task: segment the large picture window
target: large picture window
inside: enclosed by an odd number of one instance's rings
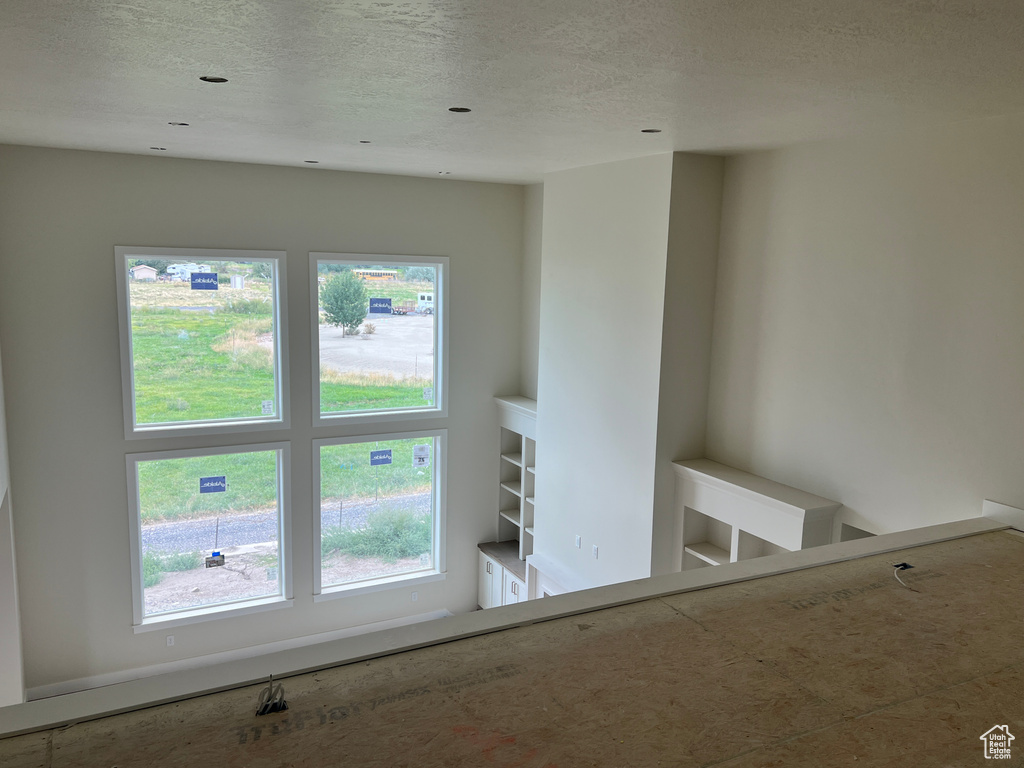
[[[287,557],[290,526],[286,496],[288,445],[283,443],[212,450],[193,450],[128,455],[128,470],[131,511],[134,619],[136,625],[216,613],[232,609],[250,609],[272,605],[290,598],[289,563]]]
[[[315,419],[320,426],[338,418],[407,418],[415,414],[445,415],[445,285],[447,260],[443,258],[369,256],[315,253],[311,255],[313,322]]]
[[[187,430],[236,431],[286,425],[287,403],[281,371],[285,368],[282,325],[283,277],[281,252],[117,247],[116,252],[121,328],[126,434],[131,437],[177,434]]]
[[[319,542],[315,586],[316,593],[339,592],[361,587],[376,587],[401,579],[428,578],[443,573],[443,535],[445,431],[315,441],[314,461],[318,461],[316,533]]]

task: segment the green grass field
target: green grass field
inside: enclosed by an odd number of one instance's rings
[[[217,514],[226,515],[249,512],[274,506],[277,499],[276,451],[261,451],[224,455],[163,459],[138,463],[141,518],[144,523],[209,516]],[[226,492],[200,494],[199,489],[199,478],[224,475],[227,486]]]
[[[407,439],[325,446],[321,450],[321,497],[325,499],[341,497],[350,498],[399,495],[429,490],[434,456],[433,438],[426,437]],[[413,446],[421,444],[431,445],[430,466],[418,468],[412,466]],[[392,464],[375,467],[369,465],[369,451],[389,447],[392,451]]]
[[[271,315],[253,315],[219,312],[214,313],[163,309],[132,311],[132,325],[136,418],[139,425],[211,419],[259,417],[264,400],[275,400],[272,348],[258,342],[272,333]]]
[[[220,515],[240,514],[273,507],[277,498],[276,454],[273,450],[223,455],[162,459],[138,463],[141,520],[146,523]],[[321,450],[321,498],[359,498],[386,497],[430,490],[434,448],[432,438],[408,439],[326,446]],[[226,492],[200,494],[199,478],[224,475],[227,486]],[[431,447],[430,466],[421,468],[412,467],[413,446],[428,443]],[[369,464],[370,451],[379,448],[392,448],[392,464],[375,467]]]
[[[357,374],[340,374],[322,368],[320,390],[321,414],[404,407],[420,407],[431,404],[423,396],[423,388],[432,386],[431,379],[395,379],[390,377],[372,376],[361,376]]]
[[[269,282],[249,280],[244,290],[192,291],[186,283],[135,283],[131,284],[133,355],[136,421],[140,426],[219,419],[253,418],[263,416],[263,401],[275,401],[272,334],[273,321]],[[423,388],[432,385],[428,379],[384,379],[375,376],[335,375],[328,371],[321,378],[322,413],[424,406]],[[391,297],[394,301],[415,300],[419,291],[433,291],[432,283],[387,281],[366,286],[373,297]]]

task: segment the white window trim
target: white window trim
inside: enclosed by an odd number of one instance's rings
[[[148,618],[141,624],[133,625],[133,633],[137,634],[174,628],[193,624],[292,607],[295,599],[278,596],[269,597],[235,601],[190,610],[158,615]]]
[[[448,303],[449,257],[350,253],[310,252],[310,315],[312,348],[312,398],[314,427],[337,426],[342,423],[351,424],[377,423],[427,418],[443,418],[448,416],[447,404],[449,307]],[[370,263],[396,267],[435,266],[439,270],[434,289],[434,354],[435,360],[434,383],[435,404],[428,407],[374,410],[324,415],[320,410],[319,283],[318,262],[355,265]]]
[[[410,586],[414,583],[425,583],[443,578],[446,573],[445,547],[446,531],[447,442],[447,429],[428,430],[394,433],[381,433],[330,438],[313,440],[312,462],[313,466],[313,585],[314,603],[329,597],[340,597]],[[343,584],[322,586],[321,557],[321,494],[320,447],[339,445],[416,438],[431,438],[437,440],[437,447],[431,464],[434,492],[433,527],[434,567],[427,569]]]
[[[339,598],[355,596],[393,589],[416,587],[428,583],[446,580],[446,572],[438,572],[433,569],[424,570],[392,576],[323,588],[321,592],[313,595],[314,604]]]
[[[115,246],[117,300],[120,339],[125,439],[143,439],[173,436],[227,434],[290,428],[289,370],[287,353],[288,315],[286,301],[286,251],[219,249],[194,249]],[[273,296],[276,326],[274,355],[275,375],[275,395],[278,405],[278,417],[259,417],[248,419],[213,419],[170,425],[139,426],[135,423],[133,354],[130,327],[130,301],[127,276],[127,262],[129,258],[162,258],[193,261],[271,261],[275,275]]]
[[[129,509],[130,555],[134,632],[146,631],[140,628],[156,625],[163,627],[182,624],[269,609],[279,604],[291,605],[293,600],[292,548],[291,493],[291,444],[287,442],[266,443],[128,454],[126,458]],[[281,594],[238,600],[144,616],[144,588],[142,567],[141,520],[141,503],[139,493],[137,463],[144,461],[257,452],[277,450],[279,529],[279,566]]]

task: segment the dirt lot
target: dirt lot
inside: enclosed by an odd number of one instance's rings
[[[363,321],[372,323],[376,329],[375,333],[366,338],[359,336],[343,336],[342,329],[328,325],[320,325],[320,359],[322,365],[343,372],[390,374],[397,378],[410,377],[430,378],[433,366],[433,339],[434,315],[370,315]]]
[[[259,544],[223,549],[227,561],[225,567],[201,568],[190,571],[166,573],[158,584],[145,590],[146,612],[186,609],[225,601],[265,596],[277,592],[276,544]],[[357,558],[336,553],[325,562],[322,571],[322,584],[327,585],[352,580],[369,579],[414,570],[418,567],[429,567],[429,556],[406,558],[390,563],[377,558]]]

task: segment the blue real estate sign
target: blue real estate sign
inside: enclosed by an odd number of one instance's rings
[[[392,462],[392,449],[384,449],[380,450],[371,450],[370,455],[370,466],[390,465]]]
[[[211,477],[202,477],[199,479],[200,491],[201,494],[209,493],[226,492],[226,476],[215,476]]]
[[[192,290],[218,290],[218,273],[203,273],[193,272],[190,277]]]
[[[392,311],[392,298],[370,298],[369,303],[369,314],[390,314]]]

